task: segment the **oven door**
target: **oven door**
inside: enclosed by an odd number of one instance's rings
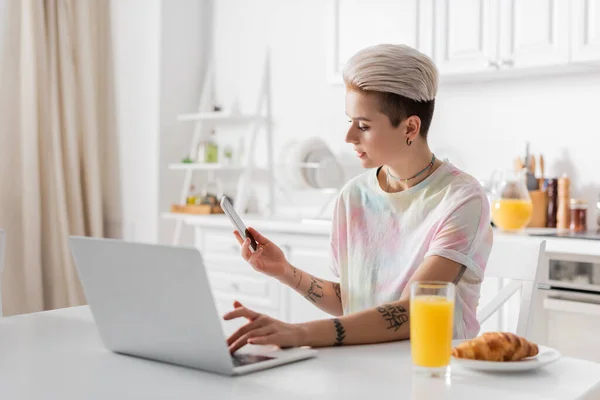
[[[571,289],[545,289],[540,286],[538,293],[540,294],[544,317],[538,322],[543,324],[542,331],[546,337],[540,338],[540,342],[559,351],[565,356],[575,357],[600,363],[600,294],[578,292]]]

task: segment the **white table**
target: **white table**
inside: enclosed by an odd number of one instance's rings
[[[600,364],[565,357],[537,372],[513,374],[488,374],[471,372],[454,368],[450,381],[417,377],[412,374],[408,341],[388,344],[321,349],[317,358],[243,376],[232,378],[181,367],[111,353],[103,347],[88,307],[72,308],[0,319],[0,399],[142,399],[211,399],[224,400],[237,398],[266,400],[271,399],[436,399],[549,399],[600,398]]]

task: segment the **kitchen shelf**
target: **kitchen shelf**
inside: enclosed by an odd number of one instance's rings
[[[243,169],[243,166],[237,165],[230,165],[215,163],[173,163],[169,165],[169,169],[174,170],[183,170],[187,171],[192,170],[207,170],[209,171],[220,170],[239,171]]]
[[[255,121],[260,120],[265,120],[265,118],[255,115],[251,115],[238,113],[222,112],[203,112],[199,113],[180,114],[176,117],[178,121],[204,121],[211,122],[234,123],[246,123]]]

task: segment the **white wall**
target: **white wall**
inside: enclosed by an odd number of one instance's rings
[[[193,134],[194,124],[189,122],[179,122],[175,120],[178,114],[194,112],[198,109],[210,43],[210,36],[212,29],[212,0],[163,0],[162,15],[160,91],[160,154],[159,173],[160,179],[159,208],[161,212],[168,211],[171,204],[179,202],[183,183],[184,171],[168,171],[168,164],[178,162],[189,154],[189,148]],[[163,243],[170,243],[174,227],[174,221],[160,219],[159,225],[159,240]],[[190,228],[184,226],[180,243],[190,244],[193,236]]]
[[[124,237],[129,240],[152,242],[157,241],[158,203],[158,176],[159,88],[159,63],[161,24],[160,14],[161,0],[113,0],[111,13],[113,20],[113,38],[115,57],[115,78],[117,101],[117,126],[121,139],[121,169],[123,208],[123,221]]]
[[[556,77],[475,84],[445,85],[440,89],[435,117],[430,135],[433,150],[480,179],[487,179],[495,168],[511,168],[515,157],[524,153],[525,141],[531,141],[531,151],[544,154],[548,173],[555,175],[567,172],[573,180],[575,195],[586,197],[594,205],[600,190],[600,170],[595,164],[600,146],[597,117],[600,100],[600,75]],[[320,0],[288,1],[274,0],[220,0],[215,4],[214,43],[218,68],[218,95],[225,105],[238,98],[249,111],[255,99],[262,53],[267,44],[272,49],[274,131],[276,151],[287,140],[294,137],[323,136],[334,150],[347,153],[352,150],[343,140],[347,123],[344,113],[343,87],[330,85],[326,79],[326,57],[328,46],[326,27],[329,2]],[[368,29],[368,22],[357,29]]]

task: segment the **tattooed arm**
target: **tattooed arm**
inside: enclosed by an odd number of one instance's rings
[[[241,246],[241,255],[256,271],[272,277],[289,286],[313,304],[322,310],[332,315],[342,315],[342,308],[340,284],[315,277],[293,266],[288,262],[284,253],[277,245],[251,227],[247,229],[259,245],[257,251],[252,252],[250,248],[250,240],[242,238],[236,230],[234,235]]]
[[[363,344],[386,342],[405,339],[410,337],[409,323],[410,317],[409,313],[410,289],[411,282],[424,280],[435,281],[458,282],[464,272],[465,267],[451,260],[437,256],[427,258],[411,278],[398,301],[385,304],[369,309],[332,320],[307,322],[303,325],[305,341],[301,344],[316,347],[336,345]]]
[[[307,300],[322,310],[332,315],[338,316],[343,314],[342,308],[340,283],[321,279],[314,276],[293,266],[290,264],[284,276],[279,279],[279,280],[293,289]]]
[[[398,301],[387,303],[359,312],[332,319],[327,319],[297,324],[285,323],[255,312],[244,307],[237,302],[235,310],[223,316],[226,320],[242,317],[248,318],[249,322],[233,334],[228,341],[231,352],[235,351],[247,343],[258,344],[272,344],[285,347],[294,346],[307,346],[317,347],[375,343],[395,341],[409,338],[410,332],[409,327],[410,317],[409,313],[410,285],[413,281],[452,281],[457,282],[466,268],[457,263],[439,256],[433,256],[427,258],[414,274],[401,295]],[[304,283],[305,293],[309,291],[311,285]],[[313,287],[313,293],[319,289],[316,283]],[[320,286],[327,287],[327,282],[323,282]]]

